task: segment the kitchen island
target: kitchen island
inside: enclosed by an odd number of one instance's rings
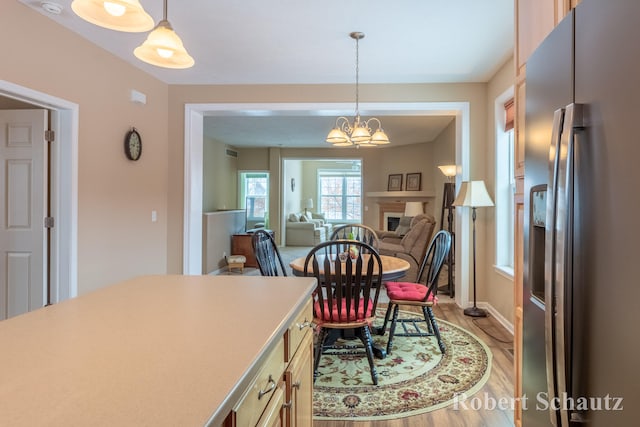
[[[235,412],[247,398],[251,387],[269,390],[256,382],[266,373],[264,365],[273,361],[281,350],[290,360],[300,342],[310,343],[310,296],[316,280],[309,278],[286,278],[251,276],[144,276],[103,288],[92,293],[0,322],[0,426],[171,426],[236,425]],[[286,369],[287,361],[277,360],[276,369]],[[280,390],[279,377],[277,371],[274,376]],[[259,403],[266,407],[267,396]]]

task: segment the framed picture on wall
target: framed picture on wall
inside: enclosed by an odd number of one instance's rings
[[[402,185],[403,175],[401,174],[390,174],[388,178],[388,191],[401,191],[402,189]]]
[[[406,191],[420,191],[421,189],[421,173],[407,173],[406,176]]]

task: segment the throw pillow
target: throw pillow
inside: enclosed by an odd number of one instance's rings
[[[299,221],[302,222],[308,222],[307,217],[303,214],[304,215],[300,215]]]
[[[290,222],[298,222],[299,220],[296,214],[293,213],[289,215],[288,220]]]

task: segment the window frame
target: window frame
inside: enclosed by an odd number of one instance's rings
[[[363,214],[363,189],[362,174],[361,170],[345,169],[317,169],[317,182],[318,186],[317,191],[317,204],[319,211],[325,215],[325,219],[331,223],[361,223]],[[338,176],[342,178],[342,191],[341,198],[342,212],[340,218],[332,218],[323,207],[323,197],[325,197],[322,192],[322,177]],[[345,191],[348,187],[347,178],[357,177],[359,180],[359,195],[350,195]],[[349,204],[348,202],[349,198],[359,198],[358,214],[358,218],[348,218]],[[335,195],[326,195],[326,197],[335,197]]]
[[[515,132],[512,125],[512,117],[510,116],[513,106],[514,88],[510,87],[495,100],[495,204],[495,255],[494,270],[508,279],[514,280],[515,252],[515,190]]]

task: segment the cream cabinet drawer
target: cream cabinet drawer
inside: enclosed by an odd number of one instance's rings
[[[233,409],[236,427],[242,427],[255,426],[281,380],[285,367],[285,348],[284,341],[281,339],[278,344],[268,356],[258,374],[238,403]]]
[[[311,332],[311,326],[313,318],[312,301],[310,298],[309,300],[304,306],[288,329],[285,341],[286,345],[286,361],[290,362],[298,347],[307,333]]]

